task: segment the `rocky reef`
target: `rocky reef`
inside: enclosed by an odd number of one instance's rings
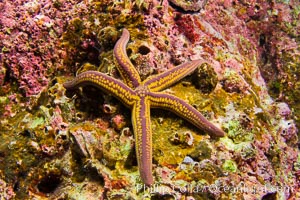
[[[299,143],[300,111],[300,47],[300,1],[266,1],[256,0],[246,1],[224,0],[209,1],[193,0],[135,0],[117,1],[111,0],[69,1],[63,0],[47,1],[23,0],[0,2],[0,162],[0,199],[203,199],[288,199],[300,199],[300,147]],[[130,110],[116,99],[92,86],[82,87],[75,91],[66,91],[62,84],[85,70],[96,70],[121,79],[113,53],[113,47],[121,35],[123,28],[129,29],[131,37],[126,49],[128,56],[143,80],[152,75],[158,74],[190,60],[202,59],[206,61],[192,74],[164,91],[179,97],[195,107],[210,121],[223,129],[227,133],[224,137],[214,138],[173,114],[159,109],[151,110],[151,127],[153,134],[153,175],[156,183],[151,186],[144,185],[140,178],[136,159],[134,133],[132,128]]]

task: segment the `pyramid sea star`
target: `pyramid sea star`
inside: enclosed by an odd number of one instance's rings
[[[143,182],[147,185],[153,184],[152,167],[152,137],[150,115],[150,107],[166,109],[185,119],[197,127],[212,135],[221,137],[225,135],[225,133],[210,122],[197,110],[192,106],[177,97],[161,91],[190,74],[205,61],[201,60],[196,60],[185,63],[171,69],[163,73],[150,77],[143,81],[141,79],[137,71],[126,54],[126,46],[129,40],[130,35],[127,29],[123,29],[122,37],[117,42],[114,48],[114,54],[119,64],[118,69],[124,81],[124,82],[100,72],[94,71],[87,71],[80,74],[74,79],[63,84],[66,89],[73,89],[82,86],[89,85],[93,85],[105,92],[111,94],[132,110],[132,122],[135,138],[135,145],[138,165],[141,178]]]

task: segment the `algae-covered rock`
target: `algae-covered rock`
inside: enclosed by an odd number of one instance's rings
[[[213,91],[217,85],[218,79],[217,75],[212,66],[207,63],[204,63],[200,66],[199,66],[193,74],[193,83],[201,92],[205,93],[209,93]]]
[[[210,159],[211,157],[212,150],[210,146],[204,141],[202,141],[198,143],[195,147],[194,151],[189,154],[189,155],[197,161],[201,161],[205,159]]]
[[[222,166],[223,169],[228,172],[236,172],[237,168],[237,166],[235,162],[231,160],[225,160],[225,161]]]
[[[204,7],[207,1],[208,0],[190,0],[192,1],[186,0],[168,0],[172,3],[185,11],[198,11]]]

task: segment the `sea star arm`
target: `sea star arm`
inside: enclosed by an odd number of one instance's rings
[[[87,71],[80,74],[75,78],[72,80],[63,84],[66,89],[73,89],[82,86],[88,85],[92,85],[98,88],[107,93],[111,94],[117,98],[127,106],[130,107],[132,106],[137,98],[133,90],[120,81],[112,77],[97,71]]]
[[[153,184],[152,167],[152,135],[151,131],[150,110],[150,103],[147,97],[140,97],[140,98],[133,107],[132,114],[132,123],[135,136],[136,153],[139,170],[142,181],[147,185]]]
[[[185,119],[197,127],[212,135],[220,137],[225,135],[225,133],[220,129],[210,122],[197,110],[195,108],[184,101],[172,95],[163,93],[154,93],[150,93],[151,106],[154,107],[165,109],[169,110],[181,117]]]
[[[178,81],[186,76],[190,74],[199,66],[203,63],[203,60],[194,60],[196,61],[191,61],[180,65],[176,67],[163,73],[153,76],[150,77],[144,81],[144,85],[148,87],[151,91],[155,92],[160,91],[164,89]]]
[[[140,77],[137,70],[135,68],[128,57],[126,51],[126,46],[129,40],[130,35],[128,30],[124,28],[123,31],[121,38],[119,39],[115,45],[114,50],[114,54],[119,64],[117,68],[121,75],[124,80],[129,87],[134,89],[140,85],[141,81]]]

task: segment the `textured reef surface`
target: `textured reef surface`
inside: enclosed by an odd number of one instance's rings
[[[0,199],[196,199],[243,199],[247,200],[264,199],[300,199],[300,147],[299,143],[300,111],[300,2],[295,0],[264,1],[260,0],[243,1],[225,0],[123,0],[53,0],[7,0],[0,3]],[[67,91],[62,84],[87,70],[95,70],[121,80],[113,53],[114,46],[121,35],[123,28],[129,29],[131,37],[126,50],[127,54],[143,81],[149,77],[164,72],[188,61],[200,59],[208,61],[201,65],[190,75],[164,91],[186,101],[199,111],[211,122],[225,131],[225,137],[216,138],[200,130],[170,112],[159,109],[151,109],[151,123],[153,146],[153,161],[152,170],[155,183],[150,186],[144,185],[139,175],[130,110],[112,96],[92,86],[81,87],[74,91]]]

